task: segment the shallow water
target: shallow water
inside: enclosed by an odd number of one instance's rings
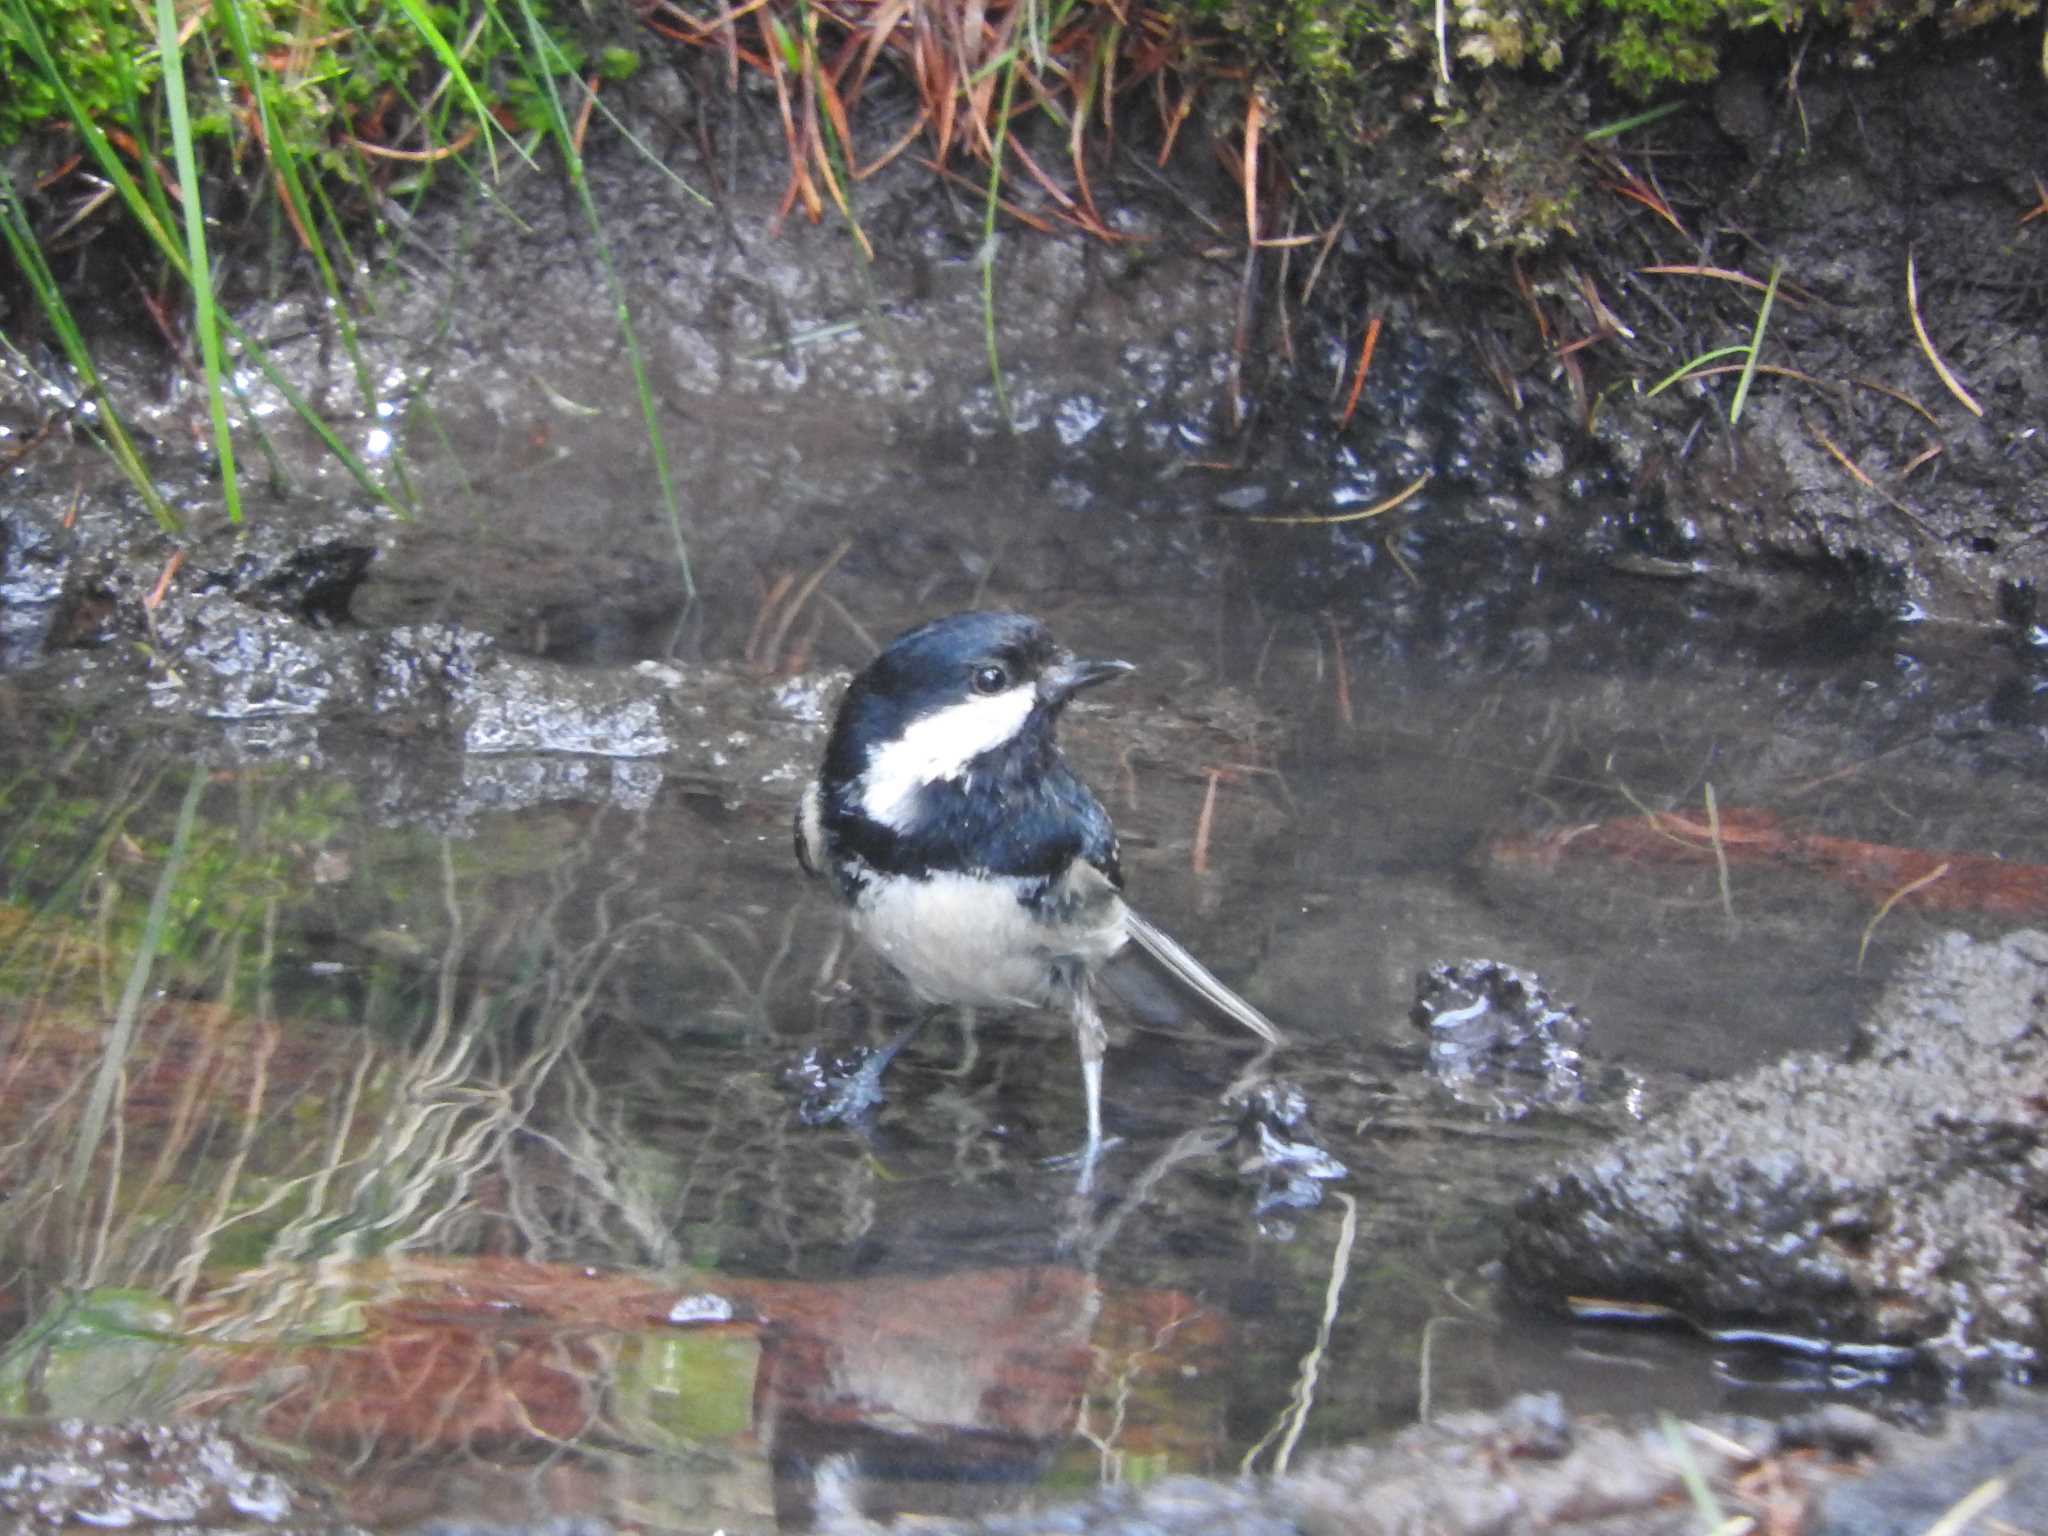
[[[1667,860],[1559,850],[1560,831],[1669,809],[1738,826],[1750,811],[1846,839],[2044,858],[2026,735],[1985,729],[1964,677],[1880,651],[1772,674],[1687,653],[1665,671],[1529,666],[1505,677],[1399,658],[1386,636],[1219,603],[1191,627],[1187,596],[1043,599],[993,586],[989,597],[1045,607],[1076,646],[1139,660],[1142,673],[1073,713],[1069,747],[1118,815],[1134,898],[1281,1021],[1289,1047],[1263,1065],[1231,1034],[1119,1028],[1106,1070],[1111,1152],[1088,1199],[1048,1157],[1076,1143],[1082,1118],[1071,1041],[1057,1019],[935,1021],[896,1060],[883,1106],[859,1128],[801,1126],[782,1073],[808,1046],[889,1039],[909,1016],[872,965],[836,951],[837,918],[790,860],[785,785],[664,775],[662,761],[468,753],[406,739],[377,717],[321,721],[315,751],[229,745],[217,727],[123,720],[29,669],[6,685],[11,1062],[6,1250],[18,1323],[68,1292],[119,1284],[177,1297],[213,1328],[276,1342],[250,1314],[365,1305],[396,1284],[492,1295],[483,1278],[366,1278],[369,1264],[486,1255],[669,1279],[681,1293],[736,1294],[768,1360],[849,1282],[877,1281],[817,1384],[780,1396],[758,1360],[723,1390],[780,1415],[655,1434],[621,1405],[665,1390],[633,1349],[610,1350],[579,1377],[595,1406],[541,1474],[504,1425],[347,1431],[280,1409],[266,1377],[223,1387],[195,1353],[125,1387],[91,1375],[99,1411],[150,1412],[224,1395],[276,1436],[296,1422],[326,1457],[364,1455],[385,1485],[367,1511],[397,1521],[440,1509],[647,1511],[679,1527],[804,1517],[813,1469],[846,1451],[870,1509],[978,1508],[1108,1475],[1229,1469],[1548,1386],[1580,1406],[1786,1408],[1818,1392],[1882,1390],[1853,1372],[1661,1334],[1572,1326],[1508,1308],[1489,1285],[1500,1214],[1532,1169],[1684,1086],[1795,1049],[1837,1050],[1897,959],[1939,926],[2013,920],[1879,906],[1806,862]],[[1472,955],[1522,966],[1584,1016],[1591,1076],[1629,1082],[1582,1109],[1504,1118],[1433,1087],[1408,1009],[1422,968]],[[1300,1084],[1322,1145],[1349,1169],[1318,1206],[1264,1212],[1219,1098],[1249,1068]],[[136,1027],[86,1198],[52,1172],[79,1148],[108,1018]],[[1044,1265],[1089,1282],[1033,1284],[959,1338],[946,1334],[937,1280],[990,1287]],[[1084,1366],[1033,1369],[1033,1318]],[[843,624],[819,636],[820,659],[860,659]],[[598,1324],[533,1308],[559,1343]],[[783,685],[766,676],[731,694],[769,711]],[[749,1299],[745,1286],[792,1280],[819,1291]],[[1294,1430],[1289,1407],[1313,1352],[1319,1367]],[[840,601],[887,630],[852,581]]]
[[[1790,589],[1689,566],[1598,473],[1502,472],[1496,421],[1427,335],[1390,337],[1349,440],[1306,411],[1234,470],[1205,433],[1233,282],[1198,264],[1156,288],[1088,278],[1096,302],[1149,306],[1163,341],[1125,351],[1054,326],[1091,257],[1034,245],[1007,269],[1023,440],[996,432],[980,369],[977,268],[940,250],[915,278],[938,294],[909,320],[765,251],[735,289],[692,280],[718,238],[655,229],[639,248],[675,328],[651,344],[692,431],[684,459],[702,601],[684,605],[628,393],[575,264],[492,246],[448,330],[455,368],[410,446],[425,511],[409,525],[305,497],[252,508],[257,529],[339,525],[381,552],[338,629],[235,595],[133,629],[46,636],[31,576],[82,469],[41,465],[45,543],[15,546],[0,681],[5,1077],[0,1083],[0,1283],[17,1343],[0,1382],[10,1412],[226,1416],[288,1447],[365,1523],[586,1513],[656,1530],[802,1528],[817,1471],[841,1454],[869,1511],[987,1509],[1111,1479],[1255,1466],[1541,1387],[1579,1407],[1785,1410],[1823,1393],[1912,1395],[1919,1383],[1798,1355],[1530,1315],[1494,1293],[1501,1215],[1536,1171],[1694,1083],[1799,1049],[1838,1051],[1899,959],[1945,926],[1997,932],[2030,914],[1930,909],[1883,880],[1886,847],[2048,861],[2037,658],[1925,623],[1885,591]],[[1080,1081],[1067,1028],[1045,1017],[940,1018],[903,1049],[866,1124],[803,1126],[786,1072],[807,1051],[892,1041],[911,1015],[791,859],[787,812],[818,751],[828,682],[901,624],[974,602],[1029,608],[1076,648],[1140,666],[1070,713],[1067,744],[1118,820],[1132,899],[1276,1018],[1289,1044],[1263,1062],[1231,1032],[1113,1026],[1104,1109],[1117,1145],[1085,1199],[1057,1157],[1081,1137]],[[1473,957],[1515,965],[1584,1019],[1588,1103],[1467,1102],[1434,1083],[1410,1006],[1427,967]],[[1321,1203],[1257,1209],[1270,1185],[1222,1098],[1268,1076],[1297,1085],[1339,1178],[1309,1180]],[[1305,529],[1244,520],[1371,503],[1425,470],[1439,480],[1387,524]],[[749,356],[782,306],[806,324],[865,314],[865,338]],[[1652,810],[1720,831],[1617,842],[1597,830]],[[388,334],[435,331],[432,304],[398,296]],[[721,294],[734,306],[716,347],[683,322]],[[885,378],[897,346],[931,376]]]

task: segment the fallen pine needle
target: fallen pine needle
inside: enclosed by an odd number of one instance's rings
[[[1869,944],[1877,927],[1900,901],[1946,876],[1950,870],[1950,862],[1944,861],[1932,870],[1900,887],[1887,896],[1864,929],[1858,951],[1856,969],[1860,975]]]
[[[1390,498],[1365,509],[1338,514],[1267,515],[1249,517],[1244,521],[1265,524],[1307,526],[1341,524],[1369,519],[1395,509],[1414,497],[1433,477],[1433,472],[1427,471]]]
[[[784,608],[764,648],[764,658],[772,665],[781,657],[783,645],[798,615],[831,572],[852,548],[853,540],[844,538],[833,550],[822,564],[805,579]]]
[[[1924,1536],[1960,1536],[1978,1516],[2005,1497],[2010,1487],[2005,1477],[1993,1477],[1980,1484],[1949,1508],[1927,1530]]]
[[[186,559],[186,551],[181,548],[174,551],[164,567],[152,590],[144,599],[145,609],[153,610],[160,606],[168,592],[171,583]]]
[[[1362,393],[1362,388],[1368,373],[1382,324],[1382,316],[1375,314],[1368,320],[1351,387],[1339,420],[1340,430],[1349,424]]]
[[[1869,490],[1877,492],[1878,488],[1873,480],[1818,426],[1809,421],[1808,426],[1811,433],[1847,472],[1859,483]]]
[[[1944,444],[1933,443],[1909,460],[1901,469],[1900,474],[1901,479],[1909,476],[1919,468],[1944,452]]]
[[[1713,786],[1709,783],[1704,786],[1704,800],[1710,839],[1716,865],[1719,893],[1725,916],[1731,925],[1737,922],[1733,907],[1727,854],[1723,840],[1717,801]]]
[[[1693,276],[1720,280],[1748,287],[1761,293],[1767,290],[1767,283],[1739,270],[1704,265],[1682,264],[1657,264],[1636,269],[1644,275]],[[1798,303],[1796,299],[1781,292],[1779,297],[1788,303]]]
[[[1257,186],[1259,150],[1264,116],[1263,104],[1255,90],[1247,101],[1244,139],[1243,192],[1247,239],[1256,248],[1259,241],[1259,219]]]
[[[1334,655],[1335,704],[1340,722],[1347,730],[1355,725],[1347,664],[1342,637],[1335,620],[1331,615],[1325,612],[1322,616],[1329,633]]]
[[[1191,871],[1198,876],[1207,875],[1209,866],[1208,853],[1218,791],[1223,770],[1210,768],[1206,773],[1207,784],[1195,831],[1191,856]]]
[[[1938,421],[1926,406],[1904,391],[1875,380],[1852,376],[1849,382],[1863,388],[1884,394],[1899,401],[1912,409],[1933,425],[1939,426]]]
[[[1985,413],[1949,368],[1935,349],[1919,313],[1915,261],[1914,255],[1909,250],[1906,274],[1907,300],[1912,327],[1926,357],[1943,383],[1961,404],[1975,416],[1981,419]]]

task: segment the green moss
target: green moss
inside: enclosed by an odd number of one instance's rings
[[[1572,234],[1587,174],[1582,145],[1584,97],[1568,103],[1541,79],[1587,63],[1610,86],[1642,99],[1712,80],[1729,41],[1747,34],[1840,36],[1884,46],[1931,19],[1948,32],[2039,12],[2043,0],[1441,0],[1397,0],[1178,0],[1181,17],[1193,34],[1240,56],[1298,182],[1358,187],[1386,174],[1387,160],[1373,161],[1370,148],[1394,133],[1435,130],[1443,169],[1433,184],[1454,200],[1456,230],[1479,248],[1535,249]],[[1227,97],[1216,113],[1217,132],[1229,134],[1243,121]]]
[[[1764,26],[1786,34],[1817,25],[1880,42],[1930,18],[1952,31],[2039,12],[2041,0],[1445,0],[1445,45],[1452,67],[1560,68],[1575,47],[1590,50],[1611,83],[1641,97],[1667,86],[1709,81],[1718,71],[1721,50],[1732,37]],[[1436,56],[1436,0],[1183,0],[1182,13],[1195,28],[1220,29],[1239,41],[1256,69],[1258,82],[1285,110],[1333,125],[1357,106],[1377,68],[1390,61]]]
[[[64,114],[64,101],[56,83],[35,66],[36,53],[26,32],[26,23],[35,21],[50,52],[65,63],[73,90],[102,111],[115,109],[123,99],[122,78],[132,68],[153,86],[160,73],[153,54],[145,54],[141,31],[130,14],[103,8],[99,0],[41,0],[29,11],[0,7],[0,76],[8,85],[0,94],[0,147],[15,142],[29,129]]]
[[[399,7],[348,0],[234,0],[202,8],[185,45],[195,136],[229,143],[235,154],[287,155],[345,178],[361,174],[356,158],[336,147],[349,136],[373,139],[384,122],[405,119],[433,100],[425,125],[445,142],[461,130],[448,119],[462,93],[436,89],[448,69],[425,32]],[[155,143],[161,67],[148,7],[107,0],[0,0],[0,139],[0,148],[68,124],[73,103],[87,119]],[[497,0],[462,0],[426,7],[424,14],[452,48],[487,106],[511,105],[538,85],[516,13],[501,13]],[[559,69],[582,70],[586,51],[549,21]],[[283,144],[258,143],[248,102],[260,92]],[[629,49],[608,49],[596,67],[610,80],[630,75],[639,61]],[[246,78],[228,13],[247,33],[257,78]],[[536,7],[547,22],[555,8],[542,1]]]

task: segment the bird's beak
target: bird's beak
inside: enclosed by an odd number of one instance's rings
[[[1114,679],[1134,670],[1134,665],[1126,661],[1113,659],[1095,660],[1069,657],[1046,669],[1040,676],[1038,687],[1039,696],[1044,703],[1055,706],[1065,703],[1074,693]]]

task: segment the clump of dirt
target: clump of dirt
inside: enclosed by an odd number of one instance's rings
[[[1545,1176],[1518,1205],[1508,1231],[1508,1273],[1523,1293],[1554,1303],[1567,1296],[1663,1303],[1702,1325],[1743,1324],[1844,1344],[1906,1346],[1949,1375],[2032,1369],[2048,1346],[2041,1320],[2048,1311],[2038,1193],[2048,1166],[2039,1093],[2048,1007],[2048,935],[2021,930],[1994,944],[1954,934],[1931,948],[1879,1003],[1853,1061],[1803,1053],[1698,1092],[1672,1113]]]

